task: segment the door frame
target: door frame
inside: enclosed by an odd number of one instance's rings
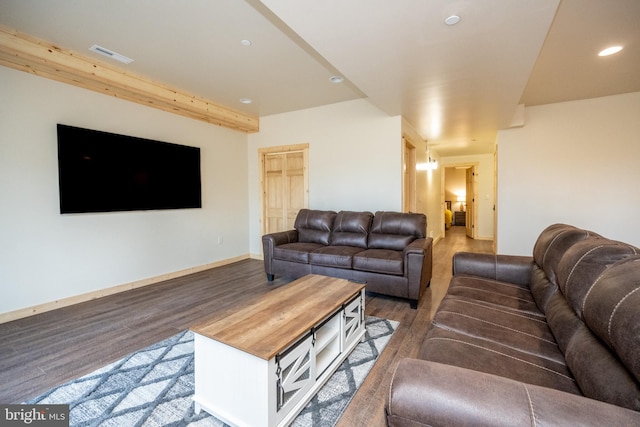
[[[402,200],[403,212],[415,212],[417,204],[416,200],[417,198],[416,172],[417,168],[416,153],[416,145],[406,136],[402,136],[402,149],[403,163],[402,186],[403,184]]]
[[[471,238],[475,239],[477,234],[475,225],[477,221],[477,206],[476,202],[477,198],[477,188],[476,184],[477,178],[477,166],[475,165],[465,170],[465,186],[466,202],[465,200],[467,214],[465,216],[471,219],[465,222],[466,235]],[[469,210],[471,210],[471,215],[469,215]]]

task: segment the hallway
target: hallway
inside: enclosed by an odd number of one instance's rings
[[[463,251],[469,252],[488,253],[493,253],[493,241],[472,239],[466,236],[464,226],[453,226],[445,232],[445,238],[440,240],[434,247],[433,256],[433,276],[431,282],[431,318],[446,293],[449,282],[452,276],[452,258],[455,253]]]

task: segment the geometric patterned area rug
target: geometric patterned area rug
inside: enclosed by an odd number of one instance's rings
[[[136,352],[85,376],[57,387],[24,403],[31,404],[70,404],[70,426],[110,426],[119,427],[142,426],[181,426],[200,427],[209,426],[222,427],[227,426],[203,410],[196,416],[192,399],[194,394],[194,370],[193,333],[188,330]],[[334,426],[362,383],[399,324],[395,321],[365,316],[366,339],[359,344],[292,423],[295,427],[318,426]]]

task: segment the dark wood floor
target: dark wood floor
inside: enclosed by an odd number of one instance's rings
[[[246,260],[240,262],[153,285],[106,297],[11,322],[0,324],[0,403],[18,403],[74,378],[81,376],[146,346],[167,338],[214,313],[232,312],[238,306],[288,282],[280,278],[271,283],[266,282],[262,261]],[[456,251],[492,252],[492,242],[472,240],[466,237],[464,227],[452,227],[434,248],[433,256],[434,266],[431,284],[416,310],[410,309],[407,301],[367,293],[365,314],[399,321],[400,325],[341,419],[338,426],[385,426],[384,405],[393,370],[400,359],[416,355],[434,311],[444,295],[451,277],[451,257]]]

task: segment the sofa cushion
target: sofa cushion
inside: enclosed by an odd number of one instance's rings
[[[571,370],[576,381],[585,396],[594,399],[639,411],[640,407],[640,387],[636,378],[620,363],[620,359],[605,346],[601,342],[586,325],[580,323],[579,327],[570,342],[565,356],[567,365]]]
[[[557,284],[556,273],[557,266],[562,256],[575,243],[593,236],[598,236],[597,234],[565,224],[554,224],[543,230],[536,241],[533,251],[534,262],[541,267],[550,282]]]
[[[639,249],[627,244],[599,237],[592,237],[575,244],[565,252],[557,267],[558,285],[563,294],[578,316],[582,319],[582,310],[586,295],[597,283],[602,273],[612,265],[621,260],[640,253]]]
[[[309,263],[314,265],[350,269],[352,268],[352,263],[353,255],[361,251],[361,248],[350,246],[328,246],[324,247],[320,247],[309,254]]]
[[[402,250],[416,238],[426,238],[426,217],[424,214],[412,213],[403,213],[378,211],[373,218],[371,229],[368,242],[368,247],[372,249],[381,249]]]
[[[355,254],[353,258],[353,268],[357,270],[396,275],[403,275],[404,271],[404,259],[403,252],[394,250],[384,249],[369,249]]]
[[[640,407],[640,391],[637,380],[633,378],[628,369],[621,363],[619,358],[593,333],[577,315],[559,290],[549,300],[547,307],[547,320],[559,346],[565,357],[566,363],[584,395],[588,397],[636,410]],[[609,316],[600,316],[600,322],[608,325]],[[638,353],[638,343],[635,343],[636,351],[635,358],[640,357]],[[620,331],[627,337],[627,331]]]
[[[388,427],[463,426],[633,426],[640,425],[640,413],[549,388],[531,385],[498,376],[427,361],[406,358],[400,361],[393,375],[386,408]]]
[[[424,341],[418,356],[422,359],[501,376],[526,383],[538,385],[577,394],[581,394],[580,390],[567,367],[564,363],[547,357],[542,357],[504,345],[499,341],[486,340],[476,336],[464,334],[454,330],[445,329],[436,324],[430,330]]]
[[[547,313],[547,307],[550,299],[557,293],[558,289],[557,284],[550,281],[542,269],[535,263],[532,266],[530,280],[530,286],[533,297],[538,307],[543,313]]]
[[[455,298],[446,298],[441,304],[432,322],[442,328],[452,330],[468,336],[474,336],[485,340],[499,342],[516,350],[525,352],[552,360],[563,362],[564,358],[546,321],[537,316],[511,311],[465,299]]]
[[[529,316],[533,316],[544,319],[544,315],[538,308],[528,288],[510,283],[465,274],[454,276],[451,281],[446,295],[471,300],[477,303],[496,307],[502,310],[506,310],[515,312]]]
[[[580,389],[569,368],[543,313],[538,309],[528,287],[472,275],[462,274],[453,277],[446,295],[439,307],[419,354],[423,359],[462,367],[542,386],[549,387],[581,395]]]
[[[337,214],[333,211],[328,211],[301,209],[298,213],[293,227],[298,231],[298,241],[304,243],[317,243],[323,245],[328,245],[332,228]]]
[[[575,243],[588,239],[601,236],[589,231],[580,229],[566,224],[553,224],[541,232],[534,246],[533,253],[534,264],[530,281],[530,286],[532,294],[540,310],[546,313],[546,307],[550,299],[558,289],[557,268],[560,260],[567,250],[571,248]]]
[[[607,269],[589,284],[580,309],[584,323],[580,320],[567,345],[566,360],[585,396],[604,401],[638,411],[640,406],[640,309],[640,256],[635,255],[620,261]],[[569,296],[581,293],[576,287],[567,287]],[[573,300],[569,309],[576,319],[575,304]]]
[[[286,261],[290,261],[300,263],[309,263],[309,253],[319,248],[324,247],[325,246],[317,243],[307,243],[295,242],[276,246],[273,250],[273,258]]]
[[[587,324],[608,346],[614,350],[629,370],[633,373],[636,378],[640,380],[640,255],[635,255],[617,263],[605,272],[590,290],[584,301],[583,310],[583,316]]]
[[[337,246],[351,246],[366,249],[368,234],[370,230],[373,214],[369,212],[362,212],[342,211],[337,214],[335,219],[330,239],[330,244]]]

